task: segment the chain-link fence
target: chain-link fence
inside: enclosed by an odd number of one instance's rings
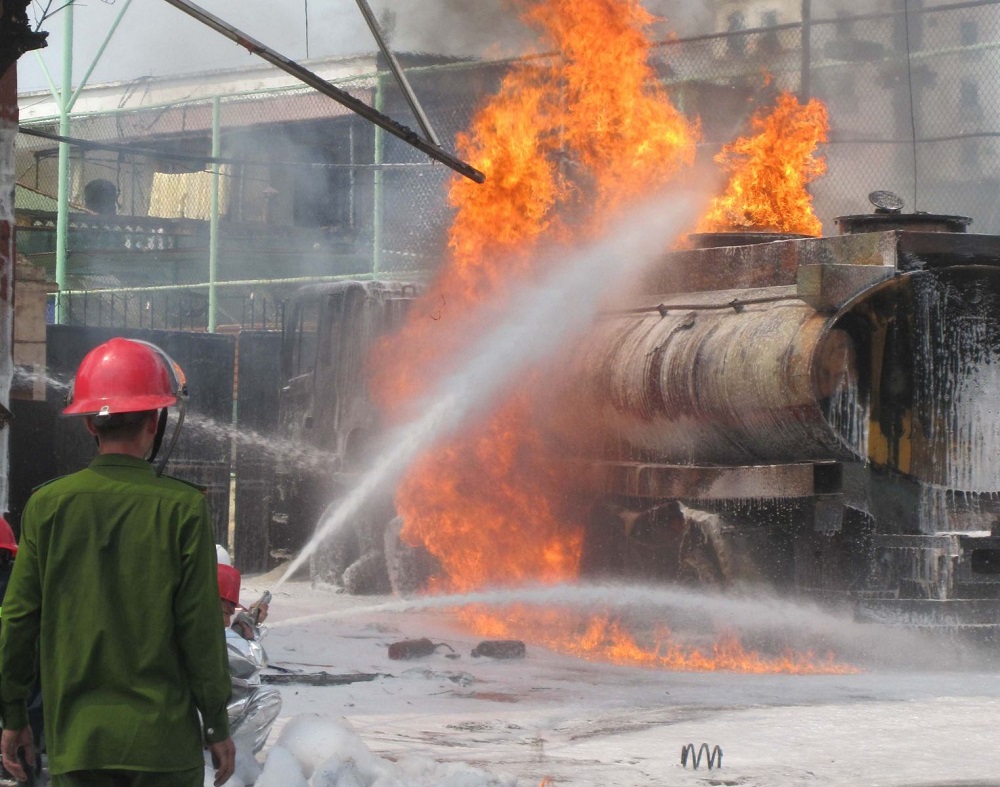
[[[227,94],[178,100],[149,80],[123,87],[118,102],[126,107],[72,116],[71,136],[90,143],[71,147],[66,319],[72,322],[201,329],[208,325],[208,292],[213,204],[219,217],[215,257],[219,324],[268,326],[278,312],[272,307],[303,281],[348,276],[410,276],[433,270],[444,256],[451,211],[445,199],[452,172],[328,98],[301,86],[267,86],[272,76],[259,69],[226,77]],[[867,192],[884,188],[901,194],[911,209],[972,216],[974,232],[1000,232],[996,193],[1000,177],[1000,6],[990,1],[931,6],[914,1],[884,0],[866,4],[866,13],[823,14],[823,3],[803,4],[801,17],[783,18],[780,3],[737,3],[716,22],[725,32],[660,42],[650,50],[654,70],[684,114],[701,119],[704,159],[746,130],[748,116],[784,90],[824,100],[831,120],[827,174],[813,185],[816,209],[827,233],[835,233],[834,216],[868,211]],[[454,150],[455,138],[498,84],[510,63],[414,56],[402,58],[409,78],[445,148]],[[58,192],[57,145],[51,138],[21,134],[15,162],[28,206],[18,210],[18,250],[54,272],[54,209],[44,201]],[[416,128],[402,94],[375,57],[332,60],[321,74],[359,99]],[[30,130],[51,134],[59,130],[56,118],[25,121]],[[209,159],[216,144],[218,189]],[[129,109],[140,89],[147,105]]]

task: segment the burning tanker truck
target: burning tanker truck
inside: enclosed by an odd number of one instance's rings
[[[968,217],[900,213],[902,203],[893,194],[875,192],[876,213],[839,217],[837,237],[806,238],[754,233],[713,233],[692,237],[697,248],[669,255],[646,279],[627,309],[603,315],[576,364],[598,431],[601,460],[590,464],[592,484],[602,497],[590,524],[584,564],[720,585],[751,579],[806,595],[850,600],[867,620],[994,631],[1000,622],[1000,522],[997,518],[1000,450],[1000,237],[968,234]]]
[[[1000,237],[970,234],[966,217],[900,212],[901,202],[877,191],[875,213],[838,218],[839,236],[817,238],[759,233],[716,233],[691,236],[697,248],[668,254],[631,295],[627,307],[602,314],[576,356],[572,378],[593,419],[584,475],[596,499],[584,542],[581,572],[724,585],[747,580],[806,595],[849,600],[870,620],[993,631],[1000,623],[1000,418]],[[394,329],[416,289],[374,282],[306,289],[286,311],[284,358],[288,384],[282,394],[280,417],[289,430],[332,453],[337,484],[349,485],[378,419],[364,387],[362,358],[377,336]],[[398,567],[420,558],[401,547],[396,528],[379,527],[392,518],[391,498],[376,503],[356,529],[321,548],[313,576],[375,592],[400,583]],[[279,479],[285,506],[277,532],[301,546],[330,498],[329,481],[290,472]]]

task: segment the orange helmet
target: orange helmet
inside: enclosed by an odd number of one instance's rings
[[[239,595],[241,580],[240,572],[235,568],[229,565],[219,563],[217,567],[217,573],[220,598],[239,606]]]
[[[6,550],[10,551],[12,555],[16,555],[18,548],[13,531],[7,520],[0,515],[0,550]]]
[[[121,338],[114,338],[88,352],[79,366],[63,415],[107,415],[158,409],[177,404],[180,399],[187,398],[186,381],[182,370],[163,350],[147,342]]]

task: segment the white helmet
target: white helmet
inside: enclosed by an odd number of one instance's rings
[[[219,564],[231,566],[232,564],[231,558],[226,548],[220,544],[216,544],[217,562]]]

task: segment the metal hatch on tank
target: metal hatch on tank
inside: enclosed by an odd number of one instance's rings
[[[914,232],[935,232],[964,233],[972,223],[971,217],[943,214],[934,214],[920,211],[911,213],[903,213],[904,201],[896,194],[886,191],[874,191],[869,194],[869,201],[875,208],[874,213],[840,216],[833,219],[839,231],[844,234],[893,230],[904,230]]]
[[[649,275],[624,309],[604,314],[574,360],[574,379],[596,426],[588,451],[591,482],[601,497],[589,525],[582,566],[588,571],[722,584],[761,579],[782,590],[849,600],[868,618],[915,625],[945,625],[994,634],[1000,622],[1000,507],[1000,324],[1000,237],[966,234],[968,220],[958,217],[906,219],[907,214],[884,212],[876,223],[841,222],[841,236],[719,246],[672,253]]]

